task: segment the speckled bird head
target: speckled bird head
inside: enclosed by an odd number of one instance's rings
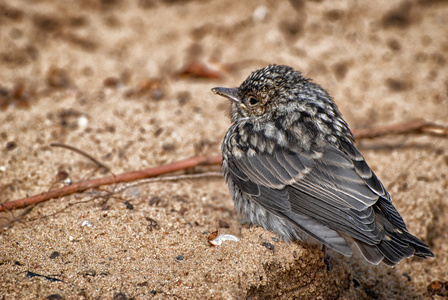
[[[233,122],[243,119],[258,119],[262,121],[275,119],[278,114],[282,115],[290,113],[294,111],[302,111],[319,110],[319,107],[327,111],[332,111],[337,109],[326,92],[318,85],[313,83],[301,75],[301,73],[288,66],[280,65],[270,65],[252,73],[239,87],[234,89],[224,88],[214,88],[213,92],[217,94],[228,98],[232,100],[231,111],[231,118]]]

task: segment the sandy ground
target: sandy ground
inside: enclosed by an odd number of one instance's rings
[[[63,186],[58,177],[65,172],[72,182],[107,175],[98,171],[90,160],[71,151],[48,146],[55,141],[82,149],[108,166],[116,174],[168,163],[196,155],[219,155],[221,141],[230,124],[227,114],[229,104],[209,91],[214,86],[238,86],[251,71],[271,63],[292,65],[331,92],[352,129],[423,119],[448,126],[448,1],[299,1],[204,1],[148,0],[56,1],[2,0],[0,4],[0,202],[15,200]],[[223,179],[218,177],[147,184],[114,195],[105,201],[104,192],[93,190],[53,200],[25,209],[0,214],[0,299],[36,298],[59,299],[85,298],[120,299],[160,298],[203,299],[279,298],[318,299],[420,299],[444,298],[429,294],[427,288],[433,280],[448,281],[448,201],[448,141],[442,138],[414,135],[362,141],[359,146],[371,166],[388,189],[412,232],[431,246],[437,258],[425,260],[414,258],[404,260],[395,268],[367,265],[358,255],[347,259],[330,252],[332,271],[327,271],[319,249],[298,243],[286,244],[261,228],[248,229],[237,217]],[[176,76],[192,61],[199,61],[217,70],[218,78],[195,78],[191,76]],[[220,232],[237,235],[241,240],[211,248],[206,237],[218,228]],[[220,170],[202,167],[197,172]],[[113,186],[104,186],[101,191],[111,191]]]

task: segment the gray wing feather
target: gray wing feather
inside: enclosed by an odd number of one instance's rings
[[[433,255],[428,246],[407,232],[405,223],[392,204],[390,196],[365,161],[361,154],[350,142],[342,141],[340,149],[330,145],[323,146],[320,153],[295,153],[280,147],[275,148],[273,154],[263,153],[252,156],[232,157],[228,158],[229,173],[237,186],[263,207],[275,215],[285,218],[318,240],[342,254],[351,255],[351,249],[345,239],[344,235],[352,237],[365,257],[372,263],[383,262],[392,266],[403,258],[413,254],[425,257]]]
[[[291,204],[292,210],[308,216],[314,218],[324,224],[328,224],[332,228],[351,236],[368,244],[378,243],[381,239],[381,234],[379,230],[375,225],[374,220],[374,215],[373,210],[369,209],[362,211],[355,211],[353,210],[345,211],[330,205],[323,201],[316,201],[314,197],[295,189],[291,189],[290,193],[294,195],[293,199],[300,199],[300,201],[295,201]]]
[[[359,176],[364,179],[368,187],[375,193],[379,196],[388,198],[390,202],[390,197],[382,184],[378,179],[366,162],[364,158],[361,154],[352,143],[341,140],[341,148],[345,153],[352,161],[354,165],[356,171]]]
[[[265,208],[271,211],[281,212],[282,213],[286,212],[291,211],[291,204],[290,204],[288,191],[284,189],[283,190],[279,190],[268,188],[264,186],[260,186],[260,196],[255,197],[258,201],[262,203]]]
[[[243,173],[245,177],[259,184],[269,187],[279,189],[283,188],[287,185],[296,180],[296,178],[303,174],[312,166],[313,162],[310,158],[293,153],[285,153],[281,151],[274,152],[274,155],[267,155],[243,156],[237,159],[233,157],[229,158],[232,160],[232,165],[239,168],[241,173]]]
[[[284,183],[282,182],[280,178],[276,177],[275,175],[262,161],[266,159],[265,157],[253,156],[243,156],[237,160],[237,162],[244,173],[253,181],[259,184],[269,187],[278,189],[284,187]]]
[[[367,260],[373,264],[377,265],[378,264],[382,261],[383,261],[384,256],[377,248],[359,241],[357,241],[356,244],[359,249],[366,260]]]
[[[320,242],[337,251],[344,255],[348,256],[352,256],[352,250],[346,241],[345,238],[340,235],[340,233],[330,228],[324,224],[316,220],[305,215],[298,214],[298,213],[287,212],[282,215],[295,224],[304,231],[315,238]]]
[[[361,154],[352,143],[342,140],[341,143],[341,148],[354,163],[355,169],[360,176],[364,181],[369,188],[376,194],[381,197],[382,201],[378,201],[377,204],[390,221],[396,226],[402,229],[407,229],[403,219],[396,209],[393,207],[391,198],[389,194],[381,182],[377,177],[371,170],[364,158]]]
[[[245,181],[250,181],[258,185],[282,191],[286,186],[291,186],[314,197],[315,201],[323,201],[342,210],[356,209],[363,210],[373,205],[379,197],[368,188],[364,181],[356,172],[353,165],[344,153],[334,147],[326,146],[321,157],[313,160],[308,156],[292,153],[280,148],[274,151],[275,155],[263,154],[252,156],[243,156],[239,158],[231,157],[230,167],[235,176]],[[258,198],[263,201],[263,193]],[[265,201],[273,201],[272,196]],[[239,169],[234,173],[233,168]],[[288,201],[296,201],[294,198]]]
[[[249,191],[255,201],[273,213],[287,218],[303,230],[334,249],[346,255],[352,254],[350,248],[343,237],[336,231],[340,231],[360,239],[368,244],[377,243],[380,239],[378,230],[374,224],[374,215],[372,210],[368,209],[375,201],[377,197],[363,182],[362,178],[357,174],[351,161],[344,153],[333,147],[327,146],[319,157],[312,160],[311,155],[306,155],[290,152],[285,149],[275,149],[274,155],[264,154],[254,156],[230,157],[231,173],[233,167],[238,168],[234,176],[243,191]],[[257,190],[250,182],[257,185]],[[303,218],[308,221],[303,223]],[[328,241],[331,236],[333,241]]]
[[[231,158],[228,162],[224,162],[228,164],[228,168],[230,172],[229,174],[232,178],[233,182],[235,182],[241,190],[243,192],[253,196],[259,196],[260,194],[260,190],[258,184],[250,180],[247,174],[243,173],[240,169],[239,165],[235,159]]]

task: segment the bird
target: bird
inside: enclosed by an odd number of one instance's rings
[[[428,245],[409,232],[403,219],[393,204],[390,195],[356,147],[353,135],[332,98],[322,87],[289,66],[273,64],[255,71],[237,88],[213,87],[212,92],[230,100],[230,116],[232,123],[224,138],[222,145],[222,171],[235,205],[235,209],[240,216],[249,220],[251,225],[256,225],[273,232],[285,241],[303,241],[320,244],[346,256],[351,256],[355,244],[366,261],[376,265],[382,263],[392,267],[407,257],[416,256],[424,258],[434,256]]]

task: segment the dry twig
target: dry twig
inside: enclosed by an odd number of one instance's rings
[[[424,134],[436,136],[448,136],[448,128],[443,126],[428,122],[419,120],[418,121],[414,121],[402,123],[371,128],[361,129],[356,129],[352,131],[356,140],[365,139],[370,139],[388,135],[411,134]]]
[[[146,178],[154,177],[202,165],[220,165],[222,158],[221,156],[197,156],[181,161],[153,168],[100,178],[86,180],[74,183],[72,185],[42,193],[40,194],[13,201],[0,204],[0,212],[15,209],[22,208],[54,198],[60,197],[98,187],[103,185],[116,184],[122,182],[128,182]],[[388,135],[411,134],[424,134],[438,136],[448,136],[448,128],[446,127],[423,121],[415,121],[367,129],[362,129],[352,130],[356,140],[362,139],[373,138]],[[107,168],[102,164],[97,161],[97,165]],[[70,146],[65,148],[73,149]],[[85,155],[91,159],[90,155]]]
[[[197,156],[181,161],[161,166],[138,171],[119,174],[118,175],[86,180],[74,183],[71,185],[60,188],[29,197],[13,201],[0,204],[0,212],[14,209],[23,208],[33,204],[36,204],[50,199],[64,196],[94,188],[104,185],[134,181],[140,179],[154,177],[161,175],[191,168],[201,165],[216,165],[220,164],[222,158],[219,156]]]

